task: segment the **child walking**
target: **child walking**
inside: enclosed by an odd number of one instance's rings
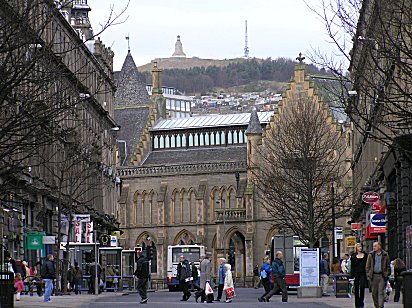
[[[25,288],[23,283],[21,274],[20,273],[16,273],[15,278],[14,286],[16,291],[16,301],[19,301],[20,299],[21,293]]]

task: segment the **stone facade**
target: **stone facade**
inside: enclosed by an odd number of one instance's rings
[[[155,251],[152,273],[152,278],[156,281],[166,281],[167,246],[171,245],[195,243],[206,246],[214,255],[213,261],[215,273],[217,268],[217,258],[225,256],[232,265],[239,286],[250,286],[253,278],[253,267],[261,262],[262,258],[270,247],[272,236],[279,232],[273,226],[272,219],[259,203],[252,184],[250,168],[256,166],[257,158],[256,148],[261,145],[267,129],[274,125],[273,117],[265,122],[259,121],[260,116],[253,110],[248,123],[236,125],[219,118],[226,125],[199,125],[195,123],[179,126],[172,120],[159,119],[152,125],[147,136],[150,144],[149,151],[137,166],[125,166],[119,169],[119,175],[122,180],[122,189],[119,204],[121,211],[121,225],[124,232],[121,238],[121,245],[126,248],[132,248],[138,245],[152,246]],[[304,73],[304,65],[299,65],[285,97],[305,88],[311,96],[315,95],[313,86]],[[217,119],[212,115],[208,117],[199,117],[198,122],[208,123]],[[336,129],[338,125],[329,111],[332,130]],[[225,115],[232,120],[237,115]],[[192,121],[196,122],[193,116]]]

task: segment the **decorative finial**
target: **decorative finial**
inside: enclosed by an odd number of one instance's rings
[[[300,64],[303,64],[303,62],[305,59],[305,57],[301,55],[303,54],[300,52],[298,57],[296,58],[297,62],[298,60]]]
[[[130,53],[130,38],[129,33],[125,38],[128,42],[128,50]]]

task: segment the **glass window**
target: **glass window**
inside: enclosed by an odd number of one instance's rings
[[[200,247],[174,247],[176,248],[172,248],[172,259],[174,263],[178,263],[180,260],[180,255],[184,255],[186,259],[190,262],[199,262],[200,256]]]

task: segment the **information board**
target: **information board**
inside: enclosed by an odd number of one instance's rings
[[[300,251],[300,257],[299,261],[300,267],[300,287],[311,286],[319,286],[319,262],[320,264],[319,255],[319,249],[315,248],[302,248]]]

